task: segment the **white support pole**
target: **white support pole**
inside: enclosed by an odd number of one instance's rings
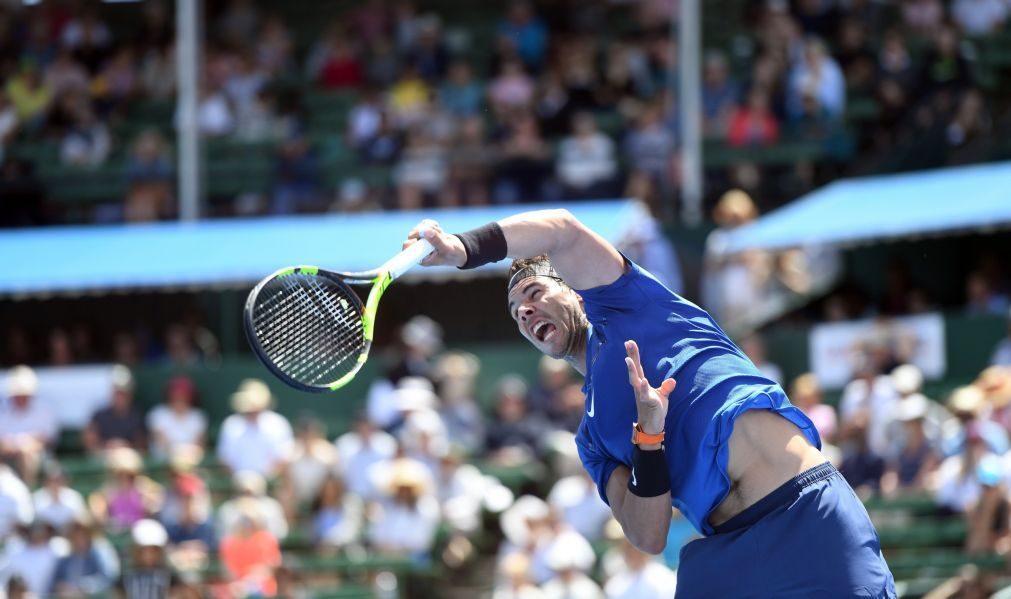
[[[200,18],[201,0],[176,0],[177,47],[177,121],[178,179],[177,190],[179,201],[179,218],[184,221],[194,221],[199,218],[201,197],[200,142],[197,120],[197,110],[199,99],[201,43]]]
[[[702,218],[703,188],[701,85],[701,35],[700,0],[680,0],[680,12],[678,32],[679,64],[671,67],[679,69],[678,95],[679,117],[681,128],[681,178],[682,222],[692,227],[700,224]],[[673,23],[670,34],[674,34]]]

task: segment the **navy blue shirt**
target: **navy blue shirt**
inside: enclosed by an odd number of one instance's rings
[[[634,393],[628,382],[624,342],[631,339],[638,343],[644,375],[655,389],[666,378],[674,378],[678,384],[670,396],[666,423],[665,452],[671,483],[672,502],[702,535],[714,534],[706,516],[726,498],[730,487],[727,471],[728,443],[736,417],[747,409],[772,409],[797,425],[815,447],[821,448],[820,438],[811,420],[790,403],[781,386],[764,377],[705,311],[665,288],[653,276],[628,260],[625,273],[612,284],[578,292],[584,301],[586,314],[591,326],[587,341],[586,374],[584,388],[586,412],[575,438],[581,461],[597,485],[600,496],[606,502],[606,487],[610,475],[620,463],[631,467],[633,451],[631,442],[632,424],[638,419]]]

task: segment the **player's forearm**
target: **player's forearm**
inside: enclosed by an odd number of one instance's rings
[[[640,497],[628,491],[630,472],[628,468],[619,465],[612,474],[608,483],[608,499],[614,516],[622,527],[624,533],[630,542],[639,549],[649,554],[659,554],[665,549],[672,513],[670,491],[654,497]]]

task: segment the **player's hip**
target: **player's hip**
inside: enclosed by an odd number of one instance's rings
[[[826,462],[795,477],[717,528],[715,534],[688,544],[682,549],[677,598],[719,597],[895,597],[894,582],[881,553],[878,537],[862,504],[836,469]]]

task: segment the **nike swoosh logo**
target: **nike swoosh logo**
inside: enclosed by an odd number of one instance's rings
[[[634,468],[631,471],[631,483],[633,486],[637,486],[637,483]]]
[[[593,390],[592,392],[592,388],[589,392],[590,400],[590,407],[586,412],[588,417],[593,418],[595,413],[595,408]]]

